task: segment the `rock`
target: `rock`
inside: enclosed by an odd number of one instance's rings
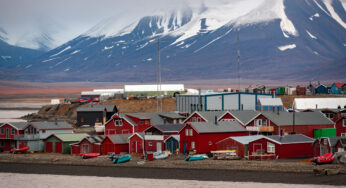
[[[322,169],[314,168],[313,171],[315,175],[326,175],[327,173],[325,169]]]
[[[340,173],[340,169],[327,169],[326,171],[326,175],[336,175]]]

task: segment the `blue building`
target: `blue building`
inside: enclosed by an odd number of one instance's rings
[[[328,91],[328,87],[324,85],[319,85],[316,89],[316,94],[328,94],[329,92]]]
[[[345,84],[346,83],[333,83],[331,89],[331,94],[342,94],[342,89]]]

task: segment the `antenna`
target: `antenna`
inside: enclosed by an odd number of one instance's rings
[[[237,68],[238,84],[238,90],[240,93],[240,55],[239,40],[240,42],[239,37],[239,29],[238,27],[237,34]]]
[[[157,88],[157,112],[161,112],[162,110],[162,100],[160,95],[161,93],[161,75],[160,54],[160,39],[158,39],[157,44],[158,65],[157,69],[158,68]]]

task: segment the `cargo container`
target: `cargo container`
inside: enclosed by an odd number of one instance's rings
[[[315,129],[314,132],[314,138],[315,138],[318,139],[316,138],[327,137],[336,137],[336,128],[327,128],[323,129]]]

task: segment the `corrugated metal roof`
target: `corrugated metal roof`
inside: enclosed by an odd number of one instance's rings
[[[232,115],[233,116],[243,123],[243,124],[247,124],[248,122],[256,117],[260,114],[260,112],[252,110],[247,110],[237,111],[233,110],[235,111],[229,111]]]
[[[32,124],[38,128],[41,129],[73,129],[71,125],[70,125],[66,122],[62,121],[58,121],[50,122],[45,121],[43,122],[31,122],[28,124],[26,125]]]
[[[295,125],[333,125],[334,123],[320,112],[296,112],[295,115]],[[275,112],[271,112],[267,111],[268,112],[263,111],[262,114],[273,122],[277,125],[279,126],[286,125],[293,125],[293,114],[292,112],[280,111],[279,113]]]
[[[183,128],[184,124],[164,124],[162,125],[156,125],[156,127],[157,127],[163,131],[166,132],[178,132]]]
[[[342,109],[345,105],[346,107],[346,99],[345,97],[341,97],[339,98],[295,98],[293,104],[294,108],[299,110],[310,109],[319,109],[323,109],[327,108],[332,109],[336,109],[340,106]]]
[[[104,111],[105,108],[107,112],[112,112],[115,107],[115,105],[111,104],[96,105],[92,104],[87,107],[81,107],[77,108],[77,112],[97,112]]]
[[[214,123],[204,122],[190,122],[193,127],[200,133],[214,133],[231,132],[241,132],[246,131],[244,127],[241,126],[238,122],[234,121],[222,121],[215,125]]]
[[[71,133],[69,134],[54,134],[56,137],[65,142],[78,142],[90,135],[87,134],[85,133],[71,134]]]
[[[301,134],[296,134],[292,135],[283,135],[285,136],[275,135],[267,136],[267,138],[274,140],[282,144],[297,143],[312,143],[316,140]]]
[[[101,143],[105,136],[103,135],[92,135],[94,136],[89,136],[86,138],[89,142],[93,144],[100,143]]]
[[[283,104],[281,98],[259,98],[258,100],[260,101],[261,105],[270,106],[282,106]]]
[[[245,136],[233,137],[229,137],[224,140],[228,139],[232,139],[236,141],[245,145],[245,144],[249,144],[248,143],[253,141],[256,140],[263,138],[265,138],[265,136],[261,135],[254,135],[250,136]]]
[[[216,119],[220,118],[220,116],[224,114],[227,111],[198,111],[199,114],[209,122],[214,123],[215,119],[216,116],[218,118]]]
[[[29,123],[25,122],[6,122],[8,123],[4,123],[0,124],[0,127],[6,124],[9,124],[15,127],[19,130],[23,130],[23,128]]]
[[[180,114],[173,112],[162,112],[160,113],[159,114],[159,115],[165,117],[173,119],[178,119],[185,118],[185,117],[180,115]]]
[[[128,143],[128,139],[131,135],[132,137],[132,134],[119,134],[115,135],[108,135],[108,136],[112,141],[113,143],[118,144],[126,144]]]

